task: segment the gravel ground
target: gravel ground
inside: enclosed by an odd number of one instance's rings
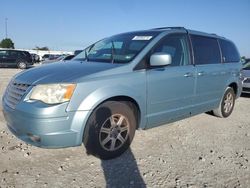
[[[236,101],[235,110],[229,118],[225,119],[217,118],[207,114],[203,114],[187,119],[170,124],[144,131],[137,131],[133,142],[130,149],[120,157],[109,161],[103,161],[92,156],[87,156],[84,146],[61,149],[43,149],[28,145],[14,137],[7,129],[0,106],[0,188],[5,187],[120,187],[221,187],[250,187],[250,120],[249,116],[250,96],[244,96]],[[21,70],[13,69],[0,69],[0,97],[2,97],[3,92],[7,84],[13,75]]]

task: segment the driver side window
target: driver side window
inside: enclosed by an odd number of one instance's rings
[[[155,47],[152,52],[153,55],[153,53],[162,52],[171,55],[172,59],[172,63],[168,66],[181,66],[190,64],[188,49],[187,36],[186,34],[179,34],[175,35],[169,35],[167,36],[158,43]]]

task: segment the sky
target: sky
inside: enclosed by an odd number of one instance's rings
[[[1,0],[0,7],[0,41],[5,37],[5,21],[7,17],[7,30],[8,38],[11,38],[14,43],[16,48],[22,48],[31,49],[37,46],[42,47],[46,46],[53,50],[61,50],[72,51],[83,48],[103,38],[116,34],[130,31],[148,29],[157,27],[178,26],[183,26],[189,29],[212,33],[225,37],[233,41],[239,49],[241,56],[250,57],[250,0],[92,0],[92,1],[78,0]]]

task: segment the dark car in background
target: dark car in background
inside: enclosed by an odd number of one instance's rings
[[[33,65],[34,61],[33,63],[32,57],[29,52],[25,51],[18,50],[6,49],[1,49],[0,52],[0,67],[17,67],[21,69],[25,69],[30,66]]]

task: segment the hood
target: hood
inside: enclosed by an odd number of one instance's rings
[[[22,72],[16,75],[15,78],[18,82],[25,83],[32,85],[43,84],[56,83],[69,82],[73,82],[78,80],[76,79],[82,79],[82,78],[92,74],[104,71],[115,68],[120,66],[122,66],[118,64],[104,63],[88,62],[82,61],[84,62],[78,61],[70,61],[66,62],[60,62],[46,65],[42,65],[38,67],[32,68],[28,70]]]

